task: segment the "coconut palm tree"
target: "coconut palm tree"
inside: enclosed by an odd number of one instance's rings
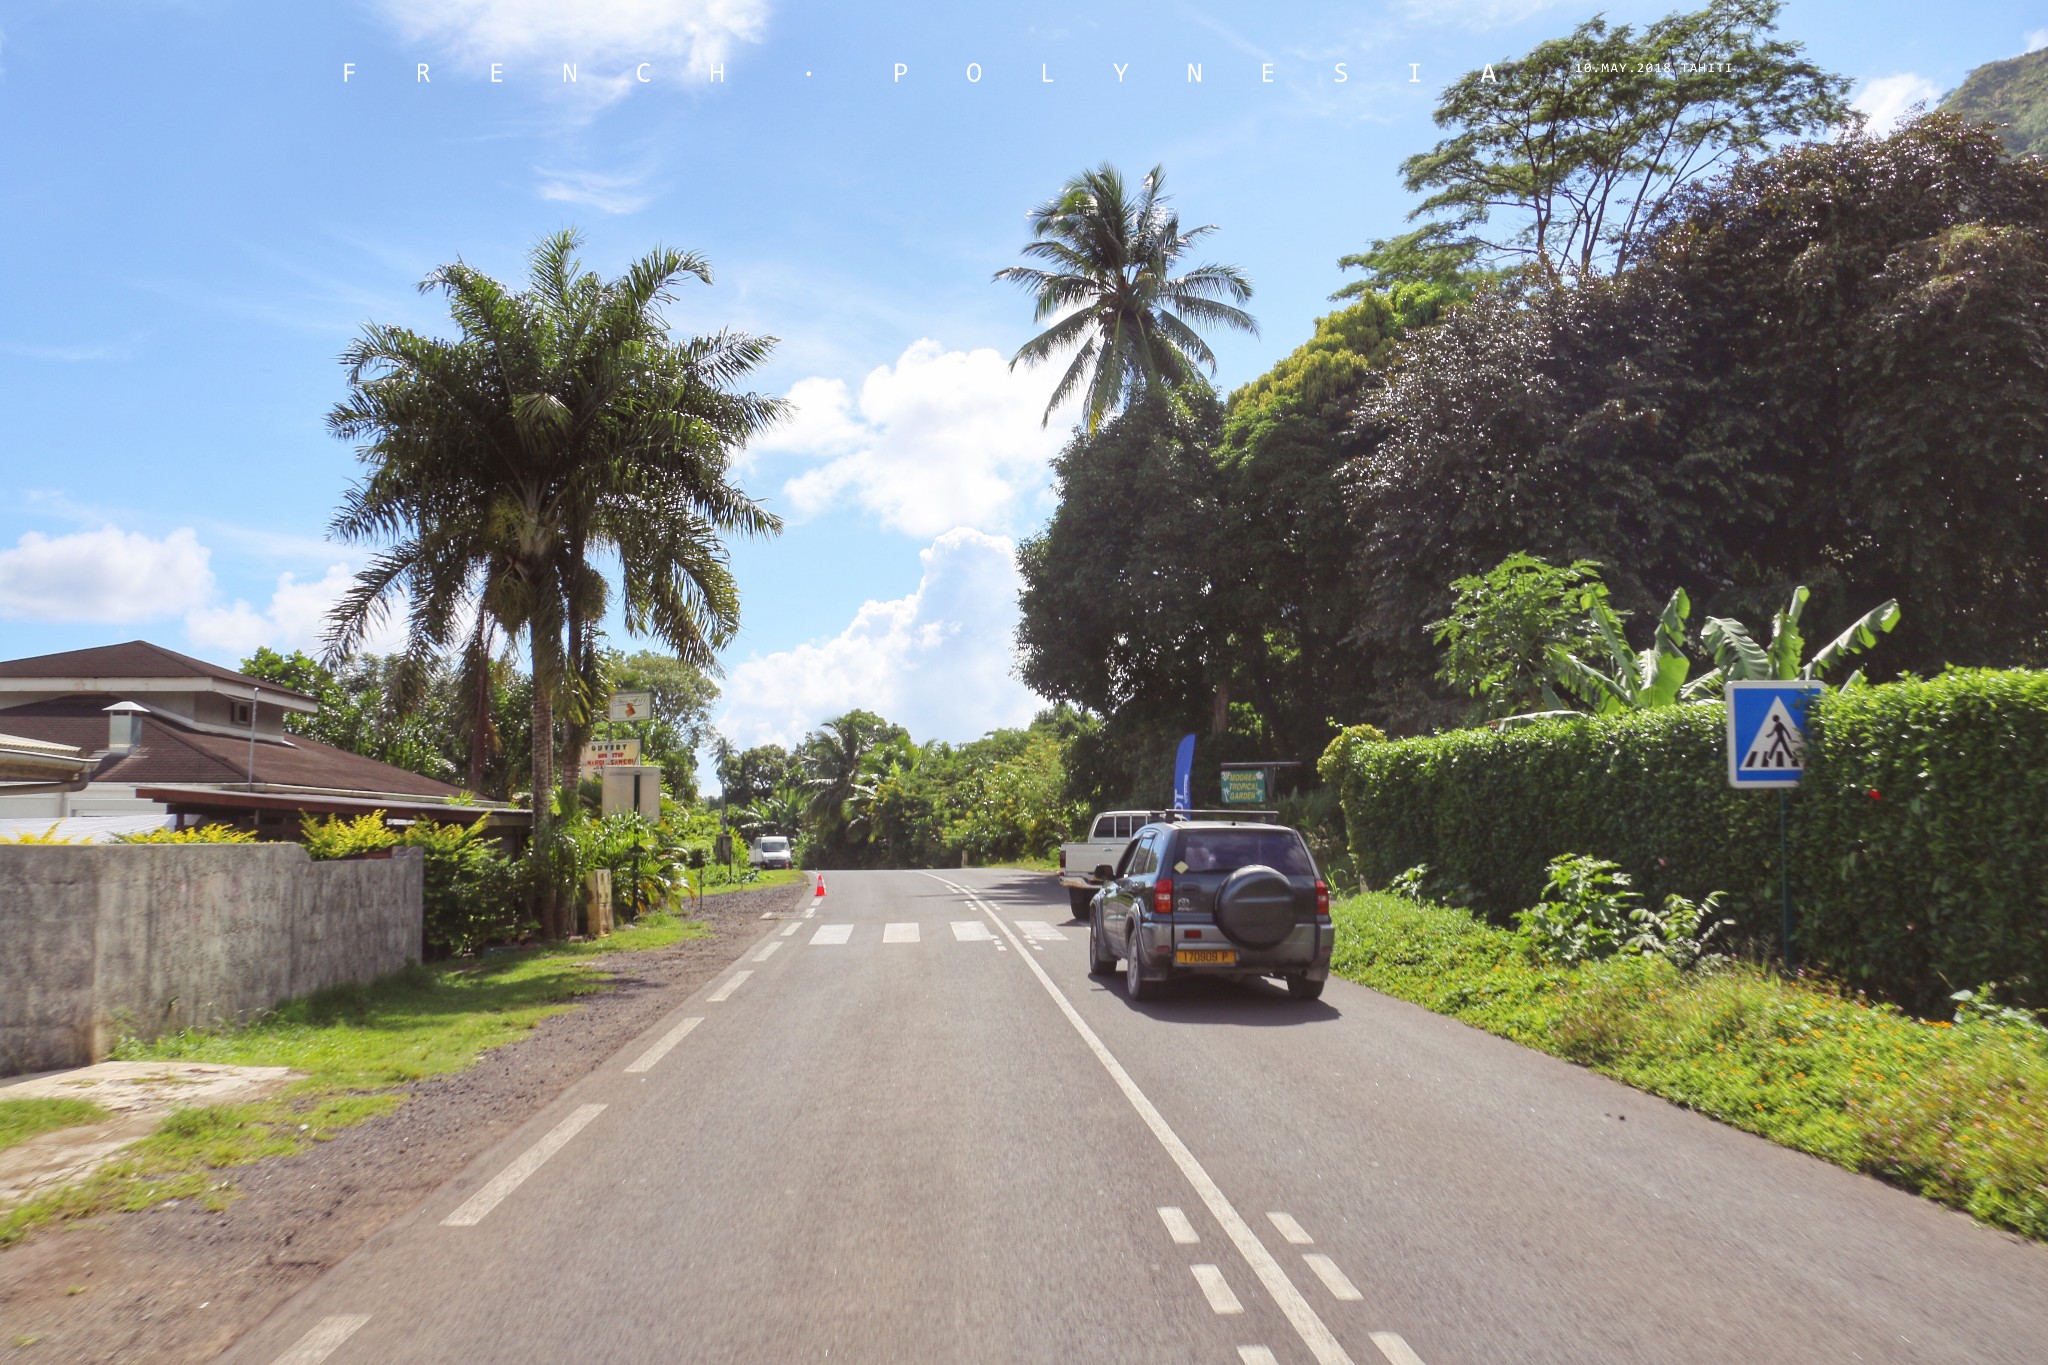
[[[1019,284],[1034,295],[1036,321],[1057,320],[1019,348],[1010,364],[1033,366],[1078,347],[1047,407],[1043,420],[1076,394],[1084,394],[1083,426],[1091,435],[1104,417],[1150,389],[1172,392],[1203,381],[1198,369],[1215,370],[1215,357],[1196,327],[1216,324],[1256,334],[1253,316],[1234,305],[1249,300],[1253,286],[1235,266],[1204,264],[1175,275],[1183,255],[1216,227],[1206,225],[1183,231],[1162,190],[1164,169],[1155,166],[1133,194],[1118,171],[1107,163],[1072,178],[1058,195],[1030,212],[1033,237],[1022,254],[1045,265],[1012,266],[996,273],[995,280]]]
[[[730,464],[747,438],[779,414],[778,401],[733,388],[769,352],[774,340],[726,332],[674,342],[662,311],[685,280],[711,281],[709,265],[697,254],[658,248],[612,281],[583,270],[576,257],[579,235],[566,231],[543,239],[530,254],[530,284],[516,292],[460,261],[432,272],[420,288],[444,294],[461,336],[453,341],[373,323],[344,354],[352,393],[328,417],[332,432],[355,443],[368,471],[347,495],[330,528],[338,539],[383,546],[329,616],[329,657],[347,654],[396,603],[408,614],[408,654],[424,658],[475,636],[479,616],[528,646],[534,675],[532,804],[537,844],[547,847],[557,756],[556,707],[566,710],[570,745],[586,734],[600,672],[594,630],[613,600],[612,584],[594,562],[617,562],[627,627],[656,637],[678,656],[707,670],[738,626],[739,601],[722,536],[773,533],[781,524],[730,481]]]

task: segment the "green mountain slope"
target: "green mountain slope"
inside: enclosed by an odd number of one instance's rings
[[[2042,49],[2007,60],[1990,63],[1972,70],[1961,85],[1942,100],[1940,109],[1975,120],[1987,120],[1999,126],[2003,142],[2016,153],[2048,155],[2048,49]]]

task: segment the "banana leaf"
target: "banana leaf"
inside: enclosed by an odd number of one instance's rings
[[[1806,666],[1801,676],[1818,679],[1830,667],[1844,658],[1871,648],[1878,642],[1878,634],[1892,631],[1902,616],[1897,599],[1887,601],[1854,622],[1840,635],[1816,652]]]

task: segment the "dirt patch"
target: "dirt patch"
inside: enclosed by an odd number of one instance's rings
[[[712,936],[595,961],[618,978],[614,986],[485,1056],[473,1068],[408,1087],[412,1097],[396,1113],[359,1124],[306,1151],[226,1172],[244,1196],[215,1214],[187,1200],[45,1230],[0,1255],[0,1360],[197,1362],[212,1359],[286,1300],[433,1191],[735,959],[764,930],[763,914],[800,909],[807,884],[728,893],[705,898],[701,916]]]

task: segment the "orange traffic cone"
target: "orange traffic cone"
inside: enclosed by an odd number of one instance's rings
[[[820,898],[826,896],[826,889],[823,877],[820,875],[816,883],[814,894],[814,898]]]

